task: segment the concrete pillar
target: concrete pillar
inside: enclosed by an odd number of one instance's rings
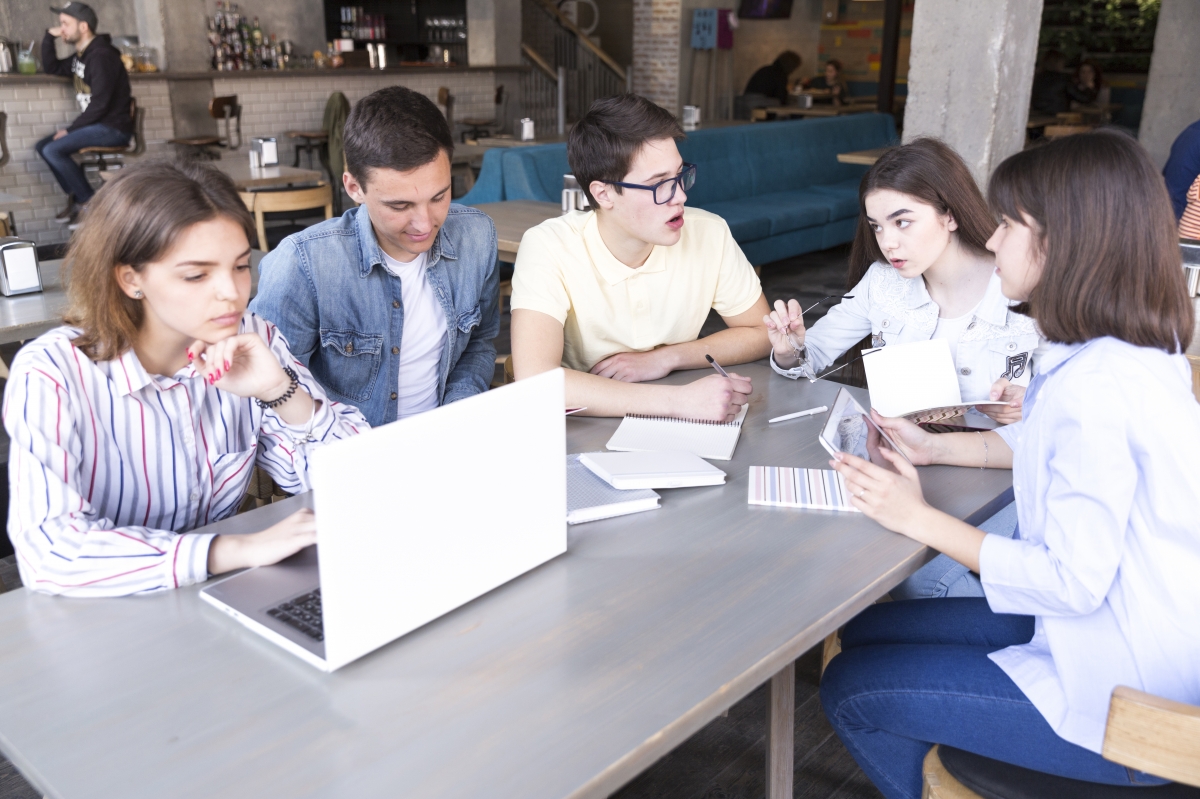
[[[679,114],[679,83],[682,0],[634,0],[633,57],[633,90],[675,114]]]
[[[1192,0],[1163,0],[1157,26],[1139,136],[1139,140],[1160,168],[1165,164],[1173,141],[1183,129],[1200,118],[1200,94],[1196,90],[1196,77],[1200,72],[1200,50],[1196,46],[1196,33],[1200,28],[1200,4]]]
[[[908,81],[909,89],[904,119],[904,141],[921,136],[937,136],[959,152],[982,188],[993,170],[1002,160],[1024,147],[1043,0],[921,0],[915,4]]]
[[[467,0],[468,62],[471,66],[508,66],[521,64],[521,0]]]

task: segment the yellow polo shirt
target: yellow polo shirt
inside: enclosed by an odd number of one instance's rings
[[[711,308],[728,318],[750,310],[762,293],[760,281],[721,217],[699,209],[685,208],[681,238],[674,246],[655,246],[646,262],[639,269],[625,266],[611,254],[599,234],[595,213],[577,211],[539,224],[525,233],[518,252],[510,307],[543,312],[564,324],[563,366],[585,372],[602,359],[619,352],[638,352],[697,339]]]

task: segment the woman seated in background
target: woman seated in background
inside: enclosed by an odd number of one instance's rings
[[[943,338],[949,344],[963,399],[1005,400],[1008,406],[979,406],[1001,425],[1020,420],[1023,392],[1033,372],[1040,339],[1032,320],[1016,312],[1002,292],[993,257],[984,247],[996,223],[964,161],[949,147],[936,139],[919,139],[888,151],[869,169],[860,186],[860,216],[850,255],[850,297],[834,307],[810,329],[806,331],[798,301],[776,301],[774,310],[765,320],[772,345],[771,365],[775,371],[790,378],[814,377],[868,335],[874,347]],[[943,556],[928,564],[893,591],[893,598],[982,596],[982,586],[966,567]],[[1015,527],[1015,508],[1010,506],[982,524],[988,531],[1008,535]],[[995,426],[972,412],[978,426]]]
[[[749,95],[757,94],[777,101],[781,106],[788,102],[791,75],[801,66],[802,60],[800,55],[791,50],[781,53],[772,63],[757,70],[747,83],[744,94]]]
[[[986,598],[874,605],[845,627],[841,648],[821,681],[821,704],[842,741],[879,789],[891,798],[922,796],[922,761],[932,744],[943,744],[1040,772],[1116,786],[1164,782],[1102,758],[1101,751],[1111,693],[1120,684],[1179,702],[1200,704],[1200,580],[1200,519],[1194,503],[1200,491],[1200,409],[1191,392],[1189,365],[1182,354],[1193,334],[1193,311],[1185,291],[1172,209],[1160,175],[1138,143],[1122,133],[1103,131],[1067,137],[1011,156],[993,174],[988,195],[1002,222],[989,242],[1006,296],[1023,302],[1051,344],[1025,398],[1025,420],[993,432],[931,435],[904,420],[876,418],[916,465],[938,463],[972,467],[1011,467],[1020,525],[1016,540],[987,534],[925,504],[916,468],[887,448],[873,452],[892,469],[844,454],[832,464],[845,478],[855,506],[886,527],[947,554],[981,574]]]
[[[1086,105],[1097,104],[1106,104],[1110,102],[1110,89],[1104,85],[1102,71],[1100,66],[1094,59],[1084,59],[1077,68],[1068,89],[1068,93],[1072,101]]]
[[[211,167],[155,163],[123,169],[94,199],[66,254],[67,324],[25,345],[13,362],[3,410],[4,424],[11,438],[9,530],[24,586],[38,591],[76,596],[117,596],[181,587],[233,569],[275,563],[316,541],[313,513],[303,510],[262,532],[237,537],[186,533],[236,513],[257,464],[289,493],[308,489],[308,446],[350,436],[369,427],[355,408],[330,403],[272,324],[246,312],[251,286],[249,237],[254,225],[230,179]]]
[[[819,90],[828,90],[831,101],[836,105],[844,105],[849,103],[849,89],[841,74],[843,68],[841,62],[836,59],[830,59],[826,64],[822,74],[809,79],[803,83],[804,88]]]

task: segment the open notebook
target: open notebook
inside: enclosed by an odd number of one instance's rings
[[[690,452],[702,458],[714,460],[730,460],[738,442],[742,425],[748,410],[748,405],[743,405],[737,417],[732,422],[720,423],[662,417],[626,416],[606,446],[609,450],[622,451],[675,451]]]

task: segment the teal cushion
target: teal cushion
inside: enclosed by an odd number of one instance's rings
[[[836,220],[855,217],[859,214],[859,201],[858,196],[860,181],[856,179],[830,184],[815,185],[808,188],[813,192],[828,197],[832,205],[831,220]]]
[[[703,209],[721,217],[726,221],[735,240],[739,242],[750,241],[766,238],[770,235],[770,220],[761,214],[761,209],[748,207],[743,200],[726,200],[728,201],[709,203]]]
[[[564,175],[570,173],[565,144],[552,144],[547,145],[507,148],[502,157],[505,200],[533,200],[551,202],[560,202]]]

